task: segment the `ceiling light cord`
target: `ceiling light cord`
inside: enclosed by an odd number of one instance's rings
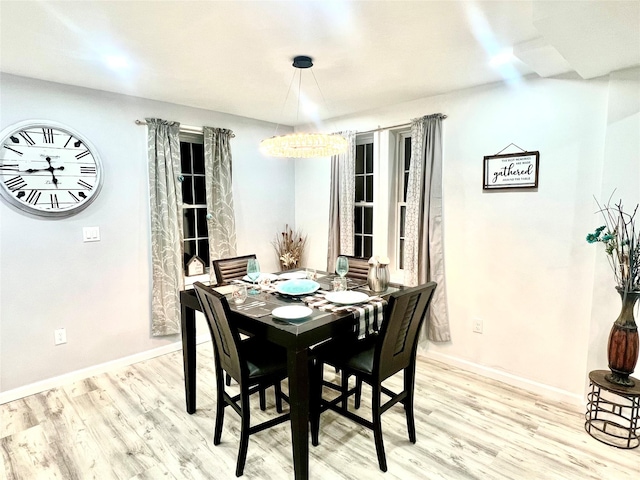
[[[341,134],[307,133],[294,133],[285,135],[275,135],[270,138],[262,140],[260,144],[260,151],[267,156],[277,157],[300,158],[326,157],[335,155],[345,151],[349,145],[347,141]],[[292,65],[299,70],[313,67],[312,57],[303,56],[296,56]],[[296,123],[299,123],[300,104],[302,92],[301,87],[302,78],[300,73],[298,81],[298,93],[296,117]],[[317,79],[312,71],[315,82],[327,110],[328,106],[323,93],[319,86]],[[295,76],[295,72],[290,84],[283,108],[283,113]]]
[[[284,112],[286,105],[293,83],[295,79],[296,72],[294,69],[294,72],[291,78],[289,85],[281,111],[279,118],[282,119],[284,118]],[[278,129],[281,124],[282,123],[278,122],[275,129],[274,136],[276,136],[277,135]]]
[[[299,75],[299,86],[297,103],[296,122],[297,124],[299,121],[300,99],[301,97],[301,77],[302,73],[301,69],[298,69]]]
[[[323,102],[325,108],[330,119],[334,118],[331,110],[328,105],[328,102],[327,102],[322,90],[321,89],[314,72],[312,68],[311,67],[311,72]],[[334,130],[336,126],[334,121]]]

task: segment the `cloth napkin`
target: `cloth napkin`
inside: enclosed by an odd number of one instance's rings
[[[358,334],[358,339],[362,339],[371,334],[378,332],[384,319],[384,310],[388,302],[380,297],[375,296],[371,296],[367,302],[353,305],[340,305],[329,302],[325,297],[325,293],[320,292],[302,299],[309,307],[316,308],[323,311],[335,312],[348,311],[353,313],[357,321],[354,327],[354,332]]]
[[[261,284],[257,282],[254,285],[252,282],[239,279],[235,279],[230,281],[231,283],[242,284],[247,285],[248,288],[251,288],[255,286],[255,288],[263,292],[274,294],[277,293],[276,285],[284,280],[280,280],[272,281],[267,284]]]

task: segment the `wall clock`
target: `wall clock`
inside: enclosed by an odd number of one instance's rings
[[[97,197],[102,185],[103,175],[101,162],[97,150],[86,138],[72,128],[50,121],[33,120],[18,123],[3,130],[0,134],[0,195],[11,205],[27,213],[44,217],[58,218],[72,216],[85,208]]]

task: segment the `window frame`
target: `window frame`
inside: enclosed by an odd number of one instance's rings
[[[410,166],[412,138],[410,129],[405,129],[395,132],[396,138],[395,163],[396,172],[395,185],[395,194],[394,223],[395,227],[394,234],[394,264],[396,272],[404,272],[402,255],[406,230],[406,194],[405,173],[408,179],[408,174]],[[409,168],[405,168],[405,164],[407,157],[407,138],[409,141]],[[402,232],[402,208],[404,208],[405,214],[405,220],[404,224],[405,232]]]
[[[391,280],[402,284],[404,277],[404,271],[400,268],[401,264],[399,256],[400,210],[398,204],[404,189],[404,170],[399,170],[404,166],[400,159],[400,155],[404,153],[405,148],[403,143],[407,137],[411,137],[411,131],[410,126],[400,128],[377,130],[370,133],[356,135],[356,145],[367,143],[373,143],[373,156],[374,194],[373,203],[366,204],[373,207],[373,225],[372,254],[389,256],[390,262]],[[356,235],[354,230],[354,245],[356,240]]]
[[[205,235],[201,235],[199,231],[198,211],[204,211],[205,221],[207,212],[205,174],[203,169],[202,173],[195,173],[193,167],[193,147],[190,146],[191,154],[191,172],[187,172],[183,171],[182,162],[182,144],[186,143],[190,145],[197,144],[202,145],[202,158],[204,166],[204,138],[203,134],[180,130],[179,136],[181,156],[181,174],[183,178],[182,186],[183,190],[182,206],[183,216],[182,248],[183,252],[183,270],[186,284],[192,281],[204,280],[209,277],[211,265],[210,258],[209,261],[200,254],[201,247],[199,242],[203,242],[207,252],[206,258],[209,258],[209,244],[208,227],[206,230]],[[195,255],[198,255],[205,263],[205,274],[198,276],[187,277],[186,264],[188,262],[187,253],[187,242],[195,241]],[[187,237],[186,232],[186,210],[194,210],[194,236]],[[192,190],[194,203],[190,204],[184,202],[184,190],[187,177],[191,177],[190,187]],[[196,197],[196,183],[192,180],[196,177],[204,179],[201,184],[204,191],[200,193],[204,199],[204,203],[195,203]]]
[[[357,173],[357,162],[354,158],[354,181],[357,183],[358,176],[363,178],[363,187],[364,201],[356,201],[356,189],[354,186],[354,255],[368,258],[368,254],[365,252],[366,238],[371,238],[371,253],[375,252],[375,234],[377,178],[375,138],[373,134],[369,133],[370,134],[356,135],[356,152],[359,146],[364,146],[363,169],[363,173]],[[365,209],[371,209],[371,233],[365,233]],[[372,171],[367,173],[367,150],[366,146],[372,144],[371,161]],[[356,211],[361,208],[362,233],[357,233],[356,222]],[[367,195],[368,188],[372,188],[371,201],[367,201]],[[371,177],[371,186],[367,187],[367,177]],[[359,241],[361,247],[359,253],[356,246]]]

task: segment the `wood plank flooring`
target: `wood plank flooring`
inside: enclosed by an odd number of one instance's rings
[[[640,449],[622,450],[599,443],[584,431],[584,411],[571,406],[549,402],[525,391],[421,357],[418,364],[416,387],[416,425],[418,441],[414,446],[408,440],[404,413],[401,406],[392,407],[383,417],[383,431],[389,471],[385,474],[378,469],[372,432],[327,411],[321,418],[320,446],[310,448],[310,477],[319,480],[352,479],[596,479],[619,480],[640,478]],[[215,391],[211,344],[198,345],[198,410],[193,416],[185,412],[181,352],[172,353],[88,379],[0,405],[0,475],[6,480],[61,479],[136,479],[234,479],[240,425],[236,413],[227,408],[221,445],[213,446]],[[251,436],[244,478],[266,480],[293,479],[289,423],[284,424]],[[268,393],[266,413],[259,410],[257,395],[252,398],[252,420],[260,421],[275,414],[272,388]],[[360,415],[370,414],[369,389],[365,385]],[[388,388],[400,387],[400,376],[389,381]],[[325,377],[330,379],[334,372],[327,370]]]

